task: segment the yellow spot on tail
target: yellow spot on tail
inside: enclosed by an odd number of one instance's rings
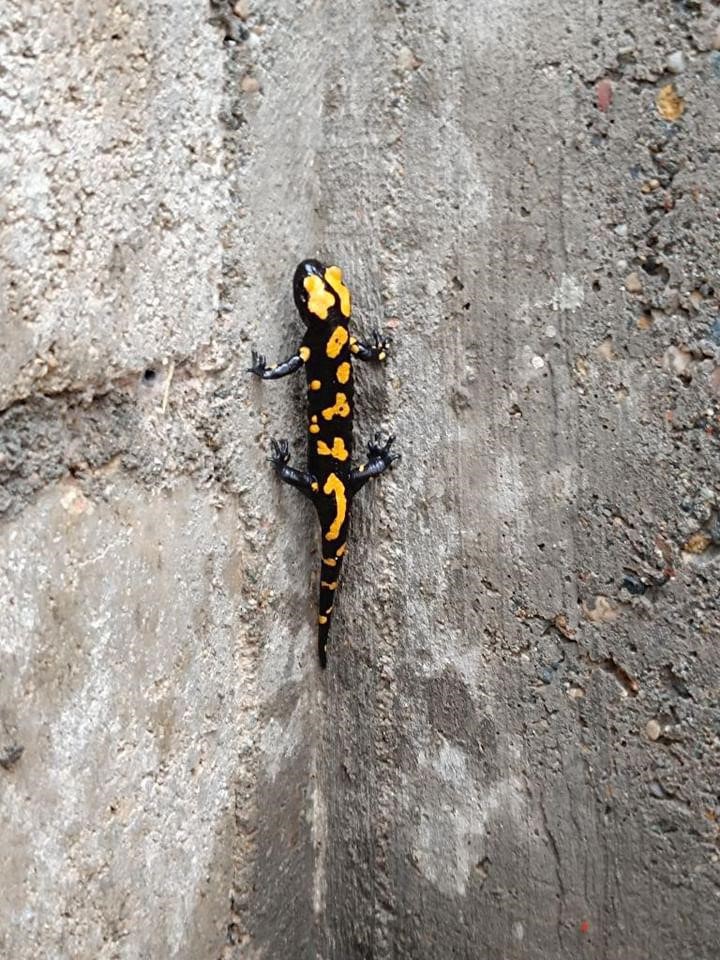
[[[344,484],[335,473],[330,473],[323,488],[323,492],[327,495],[334,495],[336,503],[336,514],[328,531],[324,538],[329,541],[336,540],[344,523],[347,511],[347,498]]]
[[[343,544],[337,549],[336,553],[336,557],[342,557],[345,553],[347,548],[347,544]]]
[[[348,289],[343,282],[342,270],[337,266],[329,266],[325,272],[325,279],[338,296],[340,303],[340,308],[343,316],[349,317],[351,312],[351,303],[350,294]]]
[[[333,416],[337,416],[345,418],[349,416],[350,412],[350,408],[347,400],[347,396],[341,392],[337,392],[334,406],[322,409],[322,415],[325,420],[331,420]]]
[[[343,461],[347,459],[349,455],[342,438],[336,437],[333,440],[333,445],[331,449],[324,441],[320,440],[317,444],[317,451],[319,455],[331,456],[339,460]]]
[[[321,615],[318,617],[318,621],[320,625],[327,624],[328,620],[327,616]]]
[[[333,591],[338,587],[338,581],[329,582],[321,581],[321,586]]]
[[[337,566],[337,560],[334,558],[323,558],[322,562],[328,566],[333,567]]]
[[[327,290],[324,282],[318,275],[312,275],[305,278],[303,282],[305,290],[309,293],[308,307],[308,311],[323,320],[327,319],[329,309],[335,304],[335,297]]]
[[[310,349],[306,346],[302,346],[299,350],[299,355],[303,362],[307,362],[311,354]]]
[[[327,356],[333,359],[338,356],[342,348],[348,341],[349,335],[346,327],[342,326],[337,326],[333,331],[328,341],[326,349]]]
[[[321,389],[321,381],[314,379],[309,384],[309,389],[313,391],[317,391]]]
[[[346,384],[350,377],[351,367],[349,362],[345,361],[338,366],[336,376],[339,383]]]

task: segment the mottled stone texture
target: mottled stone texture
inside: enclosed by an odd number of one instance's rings
[[[9,3],[0,11],[0,617],[0,807],[4,860],[0,954],[16,960],[142,958],[185,960],[496,960],[715,960],[720,940],[720,602],[720,419],[720,14],[711,0],[597,0],[229,2]],[[396,339],[387,370],[359,369],[357,439],[391,428],[405,457],[397,469],[358,498],[327,674],[315,665],[313,610],[318,560],[311,507],[267,476],[268,437],[290,436],[302,458],[302,383],[252,384],[244,372],[251,343],[279,358],[298,341],[288,282],[296,260],[311,254],[342,263],[352,290],[358,329],[386,328]]]

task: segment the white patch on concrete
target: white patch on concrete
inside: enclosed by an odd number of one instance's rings
[[[274,780],[288,760],[294,753],[306,735],[306,726],[302,720],[307,716],[307,702],[303,696],[296,703],[293,711],[288,721],[281,723],[272,717],[266,725],[262,737],[262,746],[266,771],[269,777]]]
[[[312,838],[314,856],[313,885],[313,913],[319,919],[325,916],[327,886],[326,879],[326,854],[328,839],[327,801],[320,788],[317,770],[317,753],[318,745],[313,756],[311,775]],[[316,710],[326,710],[325,698],[319,694],[316,704]]]
[[[488,825],[499,819],[521,820],[524,816],[525,799],[521,783],[515,778],[498,781],[483,795],[477,795],[477,786],[469,770],[466,754],[456,745],[443,741],[436,754],[431,757],[423,756],[419,758],[427,773],[423,786],[424,802],[420,809],[420,817],[413,849],[413,860],[425,878],[447,896],[464,896],[473,871],[483,858]]]
[[[569,275],[563,274],[559,284],[553,293],[552,297],[549,304],[555,311],[567,310],[572,312],[580,307],[584,301],[584,290],[581,283],[574,277]]]

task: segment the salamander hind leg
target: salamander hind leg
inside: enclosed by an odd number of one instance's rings
[[[370,478],[379,476],[392,466],[394,462],[400,459],[401,455],[390,451],[395,438],[392,434],[383,444],[381,433],[376,433],[373,441],[369,443],[367,449],[368,459],[366,463],[351,471],[350,478],[350,484],[353,494],[358,492]]]
[[[267,459],[272,463],[278,477],[284,482],[298,489],[307,496],[312,498],[317,490],[317,482],[311,474],[298,470],[289,466],[290,455],[289,444],[286,439],[276,440],[271,438],[272,454]]]

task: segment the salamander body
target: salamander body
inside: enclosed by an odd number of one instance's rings
[[[285,482],[301,490],[314,503],[320,522],[322,545],[322,560],[318,616],[318,650],[321,667],[327,664],[327,642],[346,544],[352,498],[369,479],[385,472],[400,455],[391,452],[392,436],[383,443],[378,433],[368,447],[367,462],[356,468],[352,467],[354,396],[352,363],[354,359],[382,362],[388,357],[388,341],[374,332],[371,346],[350,335],[351,299],[340,268],[309,259],[301,262],[295,271],[293,289],[296,306],[306,326],[305,335],[296,353],[283,363],[268,367],[263,356],[253,351],[250,372],[263,379],[278,379],[305,367],[307,382],[307,412],[308,455],[307,472],[291,468],[288,440],[273,440],[271,461],[279,477]]]

